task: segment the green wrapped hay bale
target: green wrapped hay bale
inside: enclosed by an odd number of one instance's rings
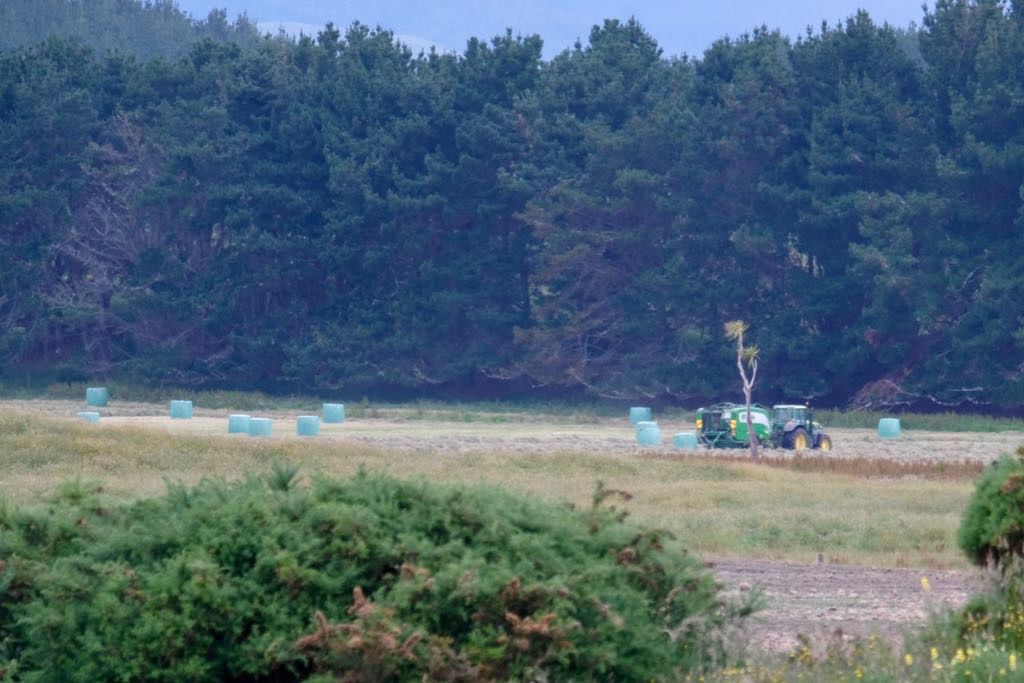
[[[674,446],[678,449],[692,450],[697,448],[698,444],[698,440],[697,435],[693,432],[682,432],[674,435],[673,440]]]
[[[631,407],[629,410],[629,418],[632,424],[636,425],[640,422],[652,420],[652,411],[650,407]]]
[[[343,423],[345,419],[345,409],[344,404],[324,403],[322,410],[324,423]]]
[[[231,414],[228,419],[228,433],[241,433],[248,434],[250,425],[250,416],[241,414]]]
[[[320,432],[320,425],[319,416],[298,416],[296,422],[297,436],[317,436]]]
[[[249,435],[254,437],[263,436],[272,436],[272,420],[268,418],[250,418],[249,423]]]
[[[191,419],[193,414],[192,400],[172,400],[170,406],[170,417],[173,419]]]
[[[656,421],[641,421],[636,424],[636,437],[638,445],[645,446],[649,446],[660,445],[662,440],[661,430]]]
[[[108,402],[108,390],[104,387],[89,387],[86,391],[86,401],[88,405],[100,407],[106,406]]]
[[[86,422],[93,423],[98,423],[100,420],[100,413],[91,411],[83,411],[76,414],[81,419]]]
[[[899,419],[893,418],[883,418],[879,420],[878,429],[878,433],[880,437],[893,439],[901,437],[901,428]]]

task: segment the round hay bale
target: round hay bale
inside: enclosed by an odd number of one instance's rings
[[[173,419],[191,419],[193,415],[193,408],[191,400],[172,400],[170,404],[170,417]]]
[[[899,419],[893,418],[883,418],[879,420],[878,429],[879,436],[883,438],[899,438],[901,435],[901,427]]]
[[[324,423],[343,423],[345,419],[345,409],[344,404],[328,403],[323,403],[322,410]]]
[[[692,432],[681,432],[674,435],[673,441],[674,446],[678,449],[692,450],[698,448],[698,439],[696,433]]]
[[[636,424],[636,437],[638,445],[647,446],[660,445],[662,440],[661,430],[656,421],[641,421]]]
[[[303,416],[298,416],[296,422],[296,430],[298,436],[317,436],[320,432],[320,421],[318,416],[312,416],[307,415]]]
[[[249,430],[250,416],[241,414],[231,414],[228,419],[228,433],[243,433],[248,434]]]
[[[254,437],[263,436],[272,436],[272,420],[268,418],[254,418],[249,419],[249,435]]]
[[[108,392],[106,387],[90,387],[86,389],[86,401],[88,405],[100,407],[108,405]]]
[[[631,407],[629,410],[629,417],[632,424],[636,425],[640,422],[652,420],[652,409],[649,407]]]
[[[77,413],[77,416],[84,421],[90,423],[98,423],[100,420],[100,413],[91,411],[83,411]]]

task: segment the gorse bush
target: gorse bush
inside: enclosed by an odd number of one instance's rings
[[[1024,554],[1024,447],[1020,447],[1016,457],[1004,457],[995,463],[983,473],[977,484],[976,489],[965,511],[959,533],[959,542],[962,549],[975,563],[984,565],[990,562],[1003,565]]]
[[[490,489],[442,488],[363,474],[348,481],[316,478],[310,486],[295,486],[295,469],[277,468],[269,477],[232,484],[208,480],[193,488],[172,485],[164,496],[132,503],[110,504],[99,488],[72,481],[44,506],[0,509],[0,653],[8,680],[104,681],[109,680],[216,681],[429,679],[433,680],[498,680],[548,677],[552,680],[668,680],[721,662],[723,629],[742,609],[723,603],[712,577],[662,533],[634,528],[601,502],[609,493],[600,490],[590,511],[555,507]]]
[[[988,591],[973,598],[956,619],[957,635],[967,642],[979,640],[991,642],[1015,652],[1024,652],[1024,445],[1014,457],[1004,457],[984,472],[965,511],[959,534],[960,546],[975,563],[991,565],[999,571]]]

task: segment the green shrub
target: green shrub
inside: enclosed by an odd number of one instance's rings
[[[1020,447],[1016,457],[1003,457],[983,473],[966,508],[959,533],[960,546],[974,562],[983,565],[990,564],[999,570],[989,590],[973,598],[954,620],[957,636],[963,643],[983,641],[1014,651],[1024,650],[1024,447]]]
[[[0,509],[0,666],[8,679],[86,681],[126,680],[215,681],[305,680],[310,678],[466,680],[548,678],[552,680],[665,680],[722,661],[721,631],[733,614],[719,597],[713,578],[663,534],[631,527],[618,513],[598,505],[608,492],[600,492],[591,511],[549,506],[492,489],[444,488],[365,475],[346,481],[316,479],[310,487],[295,487],[294,470],[278,469],[270,477],[231,484],[209,480],[193,488],[171,487],[165,496],[129,504],[106,502],[97,488],[71,482],[46,507]]]
[[[966,508],[959,532],[959,545],[976,564],[985,565],[991,562],[1000,565],[1022,556],[1024,549],[1024,446],[1018,450],[1018,457],[1004,457],[995,463],[983,473]]]

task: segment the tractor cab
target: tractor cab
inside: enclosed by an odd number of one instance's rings
[[[805,424],[809,418],[807,406],[802,405],[775,405],[772,409],[772,423],[784,425],[791,421],[801,424]]]

